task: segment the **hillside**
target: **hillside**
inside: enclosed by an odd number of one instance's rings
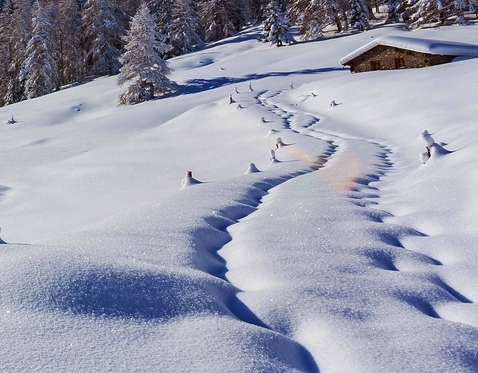
[[[478,218],[478,92],[476,88],[478,59],[462,59],[432,68],[352,74],[337,62],[351,51],[382,35],[403,35],[478,44],[475,26],[407,31],[398,25],[378,27],[360,34],[344,35],[278,48],[256,41],[261,29],[254,27],[202,50],[170,60],[177,89],[173,96],[133,106],[116,105],[121,89],[112,76],[0,109],[0,224],[3,243],[0,247],[0,364],[4,372],[153,372],[476,372],[478,368],[478,267],[476,222]],[[432,157],[423,165],[418,155],[426,150],[419,136],[426,130],[433,136]],[[259,172],[248,172],[253,162]],[[194,179],[183,180],[190,170]]]

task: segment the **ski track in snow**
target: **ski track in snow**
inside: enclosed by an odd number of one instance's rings
[[[317,171],[327,166],[330,160],[339,156],[343,148],[354,147],[354,142],[362,142],[375,149],[375,163],[364,166],[371,171],[353,178],[349,184],[345,198],[358,207],[362,208],[362,215],[364,219],[376,223],[375,234],[378,241],[382,242],[382,248],[372,248],[361,253],[369,259],[371,265],[382,270],[406,273],[414,278],[426,282],[428,286],[435,287],[449,295],[449,302],[472,303],[456,289],[447,284],[434,269],[442,266],[441,262],[431,257],[407,248],[404,240],[408,237],[421,237],[426,239],[426,235],[412,228],[401,226],[386,224],[385,220],[393,215],[380,209],[380,185],[388,174],[394,171],[394,164],[390,159],[393,152],[386,146],[371,140],[354,138],[343,134],[336,134],[328,133],[314,127],[320,122],[320,118],[312,114],[291,110],[277,100],[284,90],[266,97],[267,91],[261,93],[256,97],[259,104],[271,113],[281,118],[283,128],[297,133],[330,142],[330,151],[317,156],[322,160],[321,165],[313,171]],[[404,288],[403,292],[397,292],[397,298],[426,315],[437,319],[441,318],[434,305],[427,299],[420,294],[414,294]],[[254,210],[246,215],[239,217],[233,217],[235,229],[247,218],[250,223],[265,200],[270,201],[270,193],[281,188],[289,181],[305,174],[300,173],[286,178],[281,182],[261,189],[266,193],[260,198],[256,199],[253,204]],[[256,321],[256,325],[269,328],[294,340],[294,336],[283,330],[277,330],[270,326]],[[239,239],[240,235],[230,233],[230,240],[223,248]],[[406,251],[408,260],[403,260],[404,255],[396,255],[397,250]],[[320,361],[316,361],[318,368],[314,366],[311,371],[316,371],[320,366]],[[231,226],[220,228],[227,232]],[[242,318],[243,321],[251,322],[250,318]],[[255,320],[260,320],[260,316],[254,315]],[[225,268],[231,264],[226,261]],[[289,234],[284,231],[284,237]],[[222,274],[221,278],[226,279]]]
[[[199,227],[191,232],[190,241],[194,243],[194,258],[189,269],[203,272],[202,283],[196,281],[188,270],[179,272],[159,268],[149,271],[153,263],[146,259],[144,269],[118,267],[114,264],[101,266],[80,265],[67,276],[54,274],[59,270],[52,268],[53,277],[44,281],[50,284],[41,299],[48,299],[47,308],[71,314],[105,317],[168,321],[197,313],[216,313],[221,316],[232,317],[271,334],[271,338],[288,347],[300,358],[288,363],[299,371],[319,372],[321,368],[321,358],[298,338],[287,322],[271,324],[239,297],[248,291],[226,277],[230,268],[236,264],[227,260],[221,252],[241,240],[241,225],[250,224],[262,210],[281,203],[275,197],[286,185],[312,173],[321,174],[335,162],[340,167],[348,155],[358,146],[367,147],[374,155],[370,164],[362,165],[361,170],[368,170],[348,179],[341,197],[360,209],[360,216],[369,223],[371,234],[380,244],[371,244],[369,249],[360,249],[358,255],[363,256],[370,265],[380,270],[401,273],[410,277],[413,283],[425,283],[427,287],[446,294],[441,299],[447,298],[447,302],[472,303],[459,290],[452,287],[440,276],[441,261],[408,248],[405,240],[410,236],[426,240],[426,235],[412,228],[386,223],[387,218],[394,217],[380,208],[381,185],[386,182],[386,176],[395,171],[390,148],[373,140],[362,139],[342,134],[326,132],[319,127],[320,119],[317,115],[302,111],[281,96],[288,91],[273,92],[263,91],[256,96],[257,104],[279,121],[280,127],[275,134],[286,136],[288,132],[320,140],[330,145],[318,154],[314,154],[315,163],[303,171],[277,173],[272,177],[263,176],[259,173],[253,176],[250,187],[239,200],[230,201],[225,205],[218,202],[220,209],[201,217],[209,228]],[[403,289],[403,291],[395,290],[397,299],[431,318],[440,319],[441,315],[433,303],[421,293]],[[199,299],[183,299],[181,294],[184,287],[195,288]],[[201,194],[209,184],[190,187],[187,192]],[[347,312],[354,317],[360,317],[360,310],[352,304]],[[347,263],[343,262],[341,276],[347,276]],[[31,295],[32,302],[44,304],[43,300]],[[0,197],[9,189],[0,185]],[[280,232],[286,237],[293,232]],[[171,226],[179,225],[171,218]],[[189,219],[182,217],[178,221]]]
[[[394,216],[379,209],[380,190],[371,184],[378,182],[390,172],[393,171],[393,164],[390,160],[391,151],[387,146],[365,139],[360,139],[378,148],[377,155],[377,163],[369,166],[376,171],[353,179],[355,185],[351,187],[347,197],[355,204],[364,208],[363,217],[383,224],[385,218]],[[409,250],[414,258],[415,263],[404,264],[394,263],[394,258],[387,250],[374,252],[369,254],[375,265],[386,270],[412,272],[420,269],[423,263],[433,266],[442,266],[441,261],[407,248],[403,242],[405,238],[411,236],[426,237],[425,234],[412,228],[402,227],[395,227],[391,232],[387,229],[380,229],[377,233],[383,243],[400,249]],[[300,133],[319,138],[337,137],[343,141],[347,141],[347,135],[335,135],[311,128],[320,122],[320,118],[312,114],[298,111],[294,112],[274,100],[286,91],[280,91],[266,98],[264,93],[258,96],[258,101],[272,112],[278,115],[284,119],[284,127]],[[455,289],[449,285],[437,275],[427,280],[448,293],[459,302],[468,303],[473,303]],[[424,312],[433,317],[440,317],[433,307],[426,306]],[[303,125],[293,126],[294,119],[303,116],[307,117]],[[418,299],[413,301],[418,308],[427,303],[425,299]],[[340,148],[337,142],[332,141],[335,147]]]

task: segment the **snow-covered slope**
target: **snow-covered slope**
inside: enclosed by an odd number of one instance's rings
[[[348,53],[383,35],[408,35],[399,25],[377,28],[364,33],[276,48],[256,41],[259,29],[254,28],[195,53],[170,60],[178,90],[171,97],[130,107],[116,106],[121,89],[112,77],[0,109],[0,219],[1,235],[0,256],[0,365],[5,372],[93,372],[477,372],[478,348],[477,169],[478,59],[467,59],[425,69],[350,74],[338,61]],[[475,26],[415,31],[413,36],[478,44]],[[427,150],[419,135],[427,129],[435,142],[430,148],[431,158],[423,165],[419,155]],[[190,170],[195,181],[184,179]],[[250,173],[251,162],[259,169]],[[13,115],[16,124],[6,124]]]

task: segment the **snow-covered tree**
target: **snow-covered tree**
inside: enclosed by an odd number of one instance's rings
[[[287,44],[293,41],[293,39],[289,32],[289,22],[281,8],[278,0],[270,0],[266,8],[265,13],[266,18],[264,22],[263,28],[263,32],[266,36],[266,40],[273,44],[280,46]]]
[[[174,56],[173,49],[170,42],[170,29],[173,18],[172,14],[175,3],[175,0],[149,0],[149,8],[154,19],[157,27],[157,40],[165,44],[164,51],[162,55],[163,60]]]
[[[32,37],[28,42],[26,51],[27,55],[22,67],[22,75],[25,80],[25,95],[28,99],[41,96],[50,93],[56,89],[59,85],[57,62],[56,58],[57,54],[57,46],[52,38],[52,24],[49,17],[49,13],[40,0],[36,0],[34,13]]]
[[[125,38],[124,38],[127,43],[125,47],[125,53],[121,56],[120,61],[123,65],[118,76],[118,84],[122,85],[127,82],[131,82],[126,91],[120,95],[119,100],[120,104],[134,104],[152,99],[168,93],[172,91],[172,84],[168,77],[171,73],[166,61],[160,57],[164,52],[165,44],[159,41],[157,37],[157,32],[154,18],[149,11],[147,4],[143,1],[140,5],[130,24],[130,28]]]
[[[248,2],[247,0],[203,0],[200,4],[199,15],[201,24],[204,29],[204,33],[206,41],[216,41],[233,35],[246,25],[250,17]]]
[[[122,38],[125,32],[119,21],[114,1],[112,0],[88,0],[84,5],[82,13],[82,24],[84,32],[85,61],[88,72],[94,76],[109,75],[116,74],[120,68],[119,57],[121,56]]]
[[[478,0],[468,0],[470,1],[469,8],[470,12],[473,12],[478,18]]]
[[[451,13],[453,6],[453,0],[418,0],[416,1],[412,1],[408,9],[409,17],[409,22],[411,27],[419,27],[425,24],[437,22],[444,23],[446,19]]]
[[[24,99],[24,82],[21,77],[21,68],[26,56],[26,49],[28,41],[31,36],[31,2],[28,0],[6,0],[1,13],[0,28],[0,41],[1,47],[0,63],[5,69],[0,75],[0,103],[3,105],[14,103]]]
[[[266,6],[267,8],[268,1],[266,0],[250,0],[249,3],[250,15],[250,19],[252,24],[257,24],[261,22],[265,19],[264,13]]]
[[[345,4],[341,4],[338,0],[291,0],[288,14],[291,20],[299,25],[299,31],[303,39],[308,40],[315,39],[322,36],[324,29],[328,26],[335,25],[340,33],[347,26],[347,22],[343,24],[345,11]]]
[[[170,55],[175,56],[188,53],[203,45],[203,42],[198,32],[198,26],[199,20],[194,8],[191,0],[176,0],[176,1],[172,10],[172,18],[169,29],[169,41],[171,45]]]
[[[83,66],[81,46],[81,18],[76,0],[58,0],[58,21],[55,26],[56,26],[55,40],[58,47],[58,65],[60,84],[63,85],[75,82],[81,81],[83,77]]]
[[[157,25],[158,31],[161,34],[165,34],[169,31],[169,26],[172,20],[172,15],[174,4],[174,0],[150,0],[149,7],[154,17]]]
[[[369,27],[369,14],[367,5],[364,0],[350,0],[349,20],[349,24],[352,29],[356,29],[360,31],[363,31]]]
[[[465,0],[455,0],[453,4],[457,15],[456,23],[465,25],[469,23],[466,19],[464,15],[465,13],[470,7],[469,1]]]
[[[11,44],[10,33],[11,15],[9,7],[4,6],[0,14],[0,106],[7,104],[5,98],[7,94],[7,87],[9,79],[9,75],[8,72],[12,56],[11,55]]]
[[[387,17],[386,24],[395,23],[400,21],[400,14],[402,13],[404,0],[388,0],[387,3],[388,14]]]

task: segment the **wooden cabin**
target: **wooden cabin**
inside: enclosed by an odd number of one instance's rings
[[[470,44],[397,36],[388,36],[375,39],[369,43],[345,56],[339,62],[345,66],[350,66],[351,73],[381,70],[385,70],[415,68],[426,67],[450,62],[457,57],[461,56],[470,57],[478,57],[478,46]]]

